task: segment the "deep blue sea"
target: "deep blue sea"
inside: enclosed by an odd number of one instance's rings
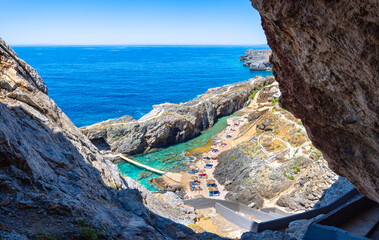
[[[97,122],[130,114],[135,120],[152,110],[152,105],[167,102],[177,103],[189,101],[210,88],[245,80],[258,75],[266,76],[273,74],[269,72],[252,72],[239,61],[239,57],[249,48],[257,49],[268,49],[268,46],[15,46],[13,48],[19,56],[36,69],[44,80],[48,88],[49,95],[78,127],[93,124]]]

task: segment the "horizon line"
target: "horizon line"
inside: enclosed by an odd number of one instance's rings
[[[11,46],[60,46],[265,46],[269,47],[269,45],[264,43],[262,44],[8,44]]]

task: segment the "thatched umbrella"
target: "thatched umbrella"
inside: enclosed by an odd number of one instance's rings
[[[207,172],[203,169],[199,170],[199,173],[203,173]]]
[[[218,189],[217,187],[211,187],[210,186],[209,191],[213,191],[212,192],[219,190]]]
[[[206,182],[210,184],[214,184],[215,182],[215,180],[213,179],[208,179]]]
[[[218,158],[218,154],[212,154],[211,157],[213,159],[217,159]]]

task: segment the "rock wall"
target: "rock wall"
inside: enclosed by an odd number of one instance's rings
[[[321,150],[333,171],[349,180],[364,194],[379,203],[379,128],[378,124],[379,102],[379,68],[378,64],[379,48],[379,9],[377,0],[343,1],[334,1],[318,0],[314,1],[258,0],[251,0],[254,8],[258,10],[262,19],[262,25],[265,31],[272,53],[271,61],[275,78],[279,82],[282,95],[280,99],[281,105],[293,113],[296,117],[301,118],[314,145]]]
[[[248,49],[245,53],[244,55],[240,56],[240,61],[244,62],[243,66],[248,66],[250,70],[255,71],[271,71],[272,69],[271,63],[269,62],[269,58],[271,55],[271,50],[256,50]]]
[[[181,104],[175,104],[167,103],[154,106],[152,111],[137,121],[129,116],[125,116],[121,118],[109,120],[86,127],[82,127],[81,130],[99,149],[131,154],[135,154],[157,150],[157,149],[188,140],[197,136],[204,130],[214,125],[215,121],[219,118],[230,114],[242,108],[255,88],[274,81],[273,77],[262,78],[261,76],[247,81],[224,86],[208,90],[206,93],[191,101]]]
[[[181,215],[182,210],[191,214],[191,209],[170,207],[170,203],[164,203],[130,179],[125,180],[120,175],[116,166],[104,159],[97,149],[74,125],[51,99],[46,95],[47,89],[39,75],[28,65],[24,62],[0,39],[0,239],[29,239],[35,234],[47,234],[54,233],[57,238],[66,239],[78,239],[83,227],[82,219],[106,239],[168,239],[219,238],[208,234],[197,235],[190,229],[173,221],[185,223],[192,220]],[[154,214],[153,212],[161,213],[164,217]],[[152,212],[147,208],[152,207]]]

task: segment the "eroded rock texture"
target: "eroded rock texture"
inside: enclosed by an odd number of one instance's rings
[[[245,54],[240,56],[240,61],[244,62],[243,66],[248,66],[250,70],[255,71],[271,71],[272,69],[270,61],[269,63],[269,58],[271,55],[271,50],[256,50],[248,49],[245,53]]]
[[[274,77],[257,77],[246,81],[210,89],[204,94],[193,100],[185,103],[177,104],[167,103],[153,106],[153,110],[138,120],[135,120],[129,116],[109,120],[86,127],[81,128],[82,133],[86,135],[99,149],[132,154],[136,154],[144,152],[149,152],[194,138],[207,128],[212,127],[218,118],[228,115],[242,108],[255,88],[274,82]]]
[[[91,227],[102,234],[104,239],[186,239],[212,237],[208,234],[196,236],[192,230],[170,220],[186,224],[192,223],[188,216],[194,211],[183,206],[177,208],[169,201],[165,203],[150,192],[139,186],[131,179],[122,179],[116,166],[104,159],[97,149],[74,125],[48,96],[46,87],[39,75],[28,65],[18,58],[16,54],[0,39],[0,239],[30,239],[34,234],[41,233],[52,234],[62,237],[56,239],[78,239],[81,227],[77,220],[83,220],[89,223]],[[154,214],[158,213],[164,217]]]
[[[379,132],[378,122],[379,102],[379,69],[378,65],[379,47],[379,4],[377,0],[357,1],[333,1],[319,0],[315,1],[257,0],[252,0],[252,5],[260,12],[262,19],[262,25],[273,53],[271,59],[274,75],[279,83],[282,95],[280,99],[281,105],[293,113],[296,117],[301,118],[314,145],[323,152],[330,166],[335,172],[351,181],[362,193],[379,203],[379,146],[378,142]]]

